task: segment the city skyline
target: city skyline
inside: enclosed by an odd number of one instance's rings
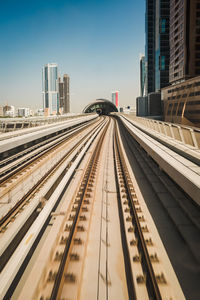
[[[19,1],[11,0],[9,4],[5,2],[0,4],[1,12],[0,30],[2,38],[2,43],[0,59],[1,68],[0,77],[0,105],[9,104],[17,107],[28,106],[33,109],[42,107],[42,98],[41,69],[45,64],[53,62],[58,63],[60,72],[69,74],[71,81],[71,112],[79,112],[90,102],[97,98],[106,98],[111,100],[111,90],[120,90],[120,105],[134,105],[139,89],[139,65],[138,61],[139,53],[144,52],[144,19],[145,1],[129,1],[125,3],[120,0],[100,1],[59,1],[52,0],[43,2],[35,1]]]

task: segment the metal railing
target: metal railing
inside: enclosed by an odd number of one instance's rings
[[[147,130],[150,129],[154,131],[167,137],[182,143],[186,145],[188,145],[197,149],[200,149],[200,129],[183,125],[170,123],[151,119],[133,116],[135,115],[123,115],[129,119],[133,120],[137,125],[141,125],[145,127]]]

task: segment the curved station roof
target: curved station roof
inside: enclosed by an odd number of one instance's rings
[[[106,99],[98,99],[89,104],[84,108],[83,113],[88,113],[97,112],[95,113],[106,115],[111,113],[112,112],[118,112],[118,110],[116,106],[110,101]]]

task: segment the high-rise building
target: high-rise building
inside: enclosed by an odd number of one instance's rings
[[[170,3],[170,71],[169,71],[171,83],[176,82],[190,78],[195,76],[200,75],[200,0],[194,0],[192,1],[188,0],[171,0]]]
[[[62,80],[61,81],[61,77],[60,76],[58,80],[59,94],[59,113],[62,114],[63,114],[64,108],[64,84]]]
[[[117,91],[113,92],[112,93],[112,102],[118,109],[119,105],[119,92]]]
[[[146,0],[145,28],[145,34],[146,38],[145,51],[147,73],[146,84],[146,95],[153,92],[159,92],[161,89],[169,84],[169,22],[170,4],[170,0]]]
[[[169,28],[170,6],[170,0],[156,0],[156,8],[155,31],[155,92],[161,91],[162,88],[167,86],[169,83],[169,59],[170,55],[169,40]]]
[[[64,113],[69,113],[70,111],[70,77],[66,74],[64,74],[63,78],[63,82],[60,77],[59,80],[59,111],[61,114]]]
[[[155,91],[155,0],[146,0],[145,24],[145,53],[147,72],[146,92],[146,96],[147,94]]]
[[[191,126],[200,127],[200,103],[199,99],[200,91],[200,15],[200,0],[170,0],[170,59],[169,80],[172,85],[162,89],[162,98],[164,101],[164,117],[165,121],[179,123]]]
[[[146,56],[142,55],[140,57],[140,97],[142,97],[145,95],[145,91],[146,75],[146,70],[145,61],[145,57]]]
[[[43,67],[42,74],[42,89],[43,99],[44,115],[54,115],[58,113],[59,109],[59,104],[58,85],[58,68],[57,64],[53,63],[48,63]]]
[[[66,74],[65,73],[63,77],[64,89],[64,113],[69,113],[70,111],[70,77]]]

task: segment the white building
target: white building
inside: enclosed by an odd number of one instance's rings
[[[42,89],[43,101],[44,115],[54,115],[58,113],[59,109],[59,102],[58,83],[58,68],[57,64],[53,63],[48,63],[43,67],[42,72]]]
[[[41,107],[41,109],[38,109],[35,111],[35,115],[38,116],[44,116],[44,111]]]
[[[7,117],[14,117],[15,115],[15,110],[14,106],[10,105],[12,106],[8,105],[5,105],[3,108],[3,115]]]
[[[30,116],[30,109],[28,108],[18,108],[18,116],[21,117],[26,117]]]

